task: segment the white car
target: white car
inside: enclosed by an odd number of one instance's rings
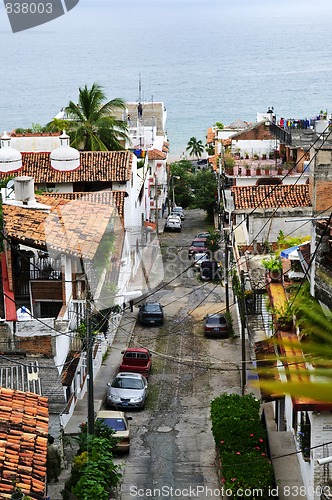
[[[176,231],[180,232],[182,228],[181,220],[176,216],[169,216],[166,221],[164,228],[164,231]]]
[[[199,269],[201,266],[202,262],[209,261],[209,256],[207,253],[203,252],[203,253],[200,252],[193,255],[194,265],[194,267]]]
[[[174,213],[180,216],[181,220],[184,220],[184,211],[182,207],[180,206],[175,206],[174,208],[173,206],[172,213]]]
[[[181,218],[179,214],[175,212],[171,212],[168,217],[175,217],[179,219],[181,223]]]

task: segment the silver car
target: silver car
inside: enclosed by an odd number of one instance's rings
[[[107,406],[111,408],[122,409],[143,409],[145,405],[147,394],[147,381],[145,377],[138,373],[124,372],[120,372],[114,379],[112,383],[108,383],[107,398]]]

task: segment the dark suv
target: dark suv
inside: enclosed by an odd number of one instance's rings
[[[222,280],[222,269],[219,263],[215,261],[204,261],[201,263],[200,270],[200,275],[202,280]]]
[[[164,321],[164,317],[163,308],[160,303],[146,302],[140,306],[138,317],[138,321],[142,324],[147,325],[162,325]]]

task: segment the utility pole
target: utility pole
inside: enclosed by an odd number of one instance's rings
[[[244,285],[243,272],[241,272],[240,275],[240,305],[241,329],[241,343],[242,353],[241,357],[242,361],[242,365],[241,374],[242,372],[241,381],[242,395],[246,394],[245,393],[246,381],[246,346],[245,341],[246,319],[246,312],[244,292]]]
[[[228,249],[229,241],[229,236],[228,231],[224,231],[225,237],[225,263],[224,276],[225,290],[226,308],[226,312],[229,313],[230,312],[229,299],[229,247]]]
[[[87,369],[88,399],[88,433],[92,435],[94,434],[94,422],[95,418],[94,405],[94,391],[93,368],[93,349],[94,345],[91,321],[91,300],[90,293],[88,293],[86,307],[86,314],[87,336]]]
[[[88,433],[93,436],[94,432],[94,424],[95,420],[94,403],[94,388],[93,365],[93,353],[94,341],[91,322],[92,316],[92,310],[91,306],[92,302],[92,297],[89,283],[87,275],[86,267],[83,262],[83,258],[81,256],[80,260],[82,269],[85,273],[86,299],[86,326],[87,372],[87,399],[88,413],[87,417],[88,423]]]
[[[159,219],[158,202],[158,189],[157,176],[158,175],[154,174],[155,184],[155,215],[156,231],[157,237],[159,233],[159,224],[158,217]]]

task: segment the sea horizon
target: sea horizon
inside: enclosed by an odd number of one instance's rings
[[[108,98],[120,97],[127,101],[138,101],[139,95],[138,86],[140,77],[142,84],[142,100],[164,101],[167,111],[167,129],[171,157],[179,157],[184,151],[192,135],[205,144],[206,130],[218,121],[228,125],[236,119],[255,122],[257,112],[265,112],[269,106],[273,106],[278,117],[299,119],[317,115],[321,109],[331,111],[332,89],[330,82],[332,70],[332,45],[329,24],[321,19],[331,19],[332,5],[326,0],[317,0],[315,4],[307,0],[281,1],[272,5],[262,0],[253,0],[249,3],[244,0],[160,0],[156,1],[144,0],[138,4],[132,0],[80,0],[79,4],[64,16],[39,27],[13,34],[4,10],[0,9],[0,43],[7,48],[3,60],[2,92],[0,98],[0,129],[9,131],[19,127],[29,127],[34,123],[45,125],[71,100],[77,100],[79,87],[97,82],[103,87]]]

